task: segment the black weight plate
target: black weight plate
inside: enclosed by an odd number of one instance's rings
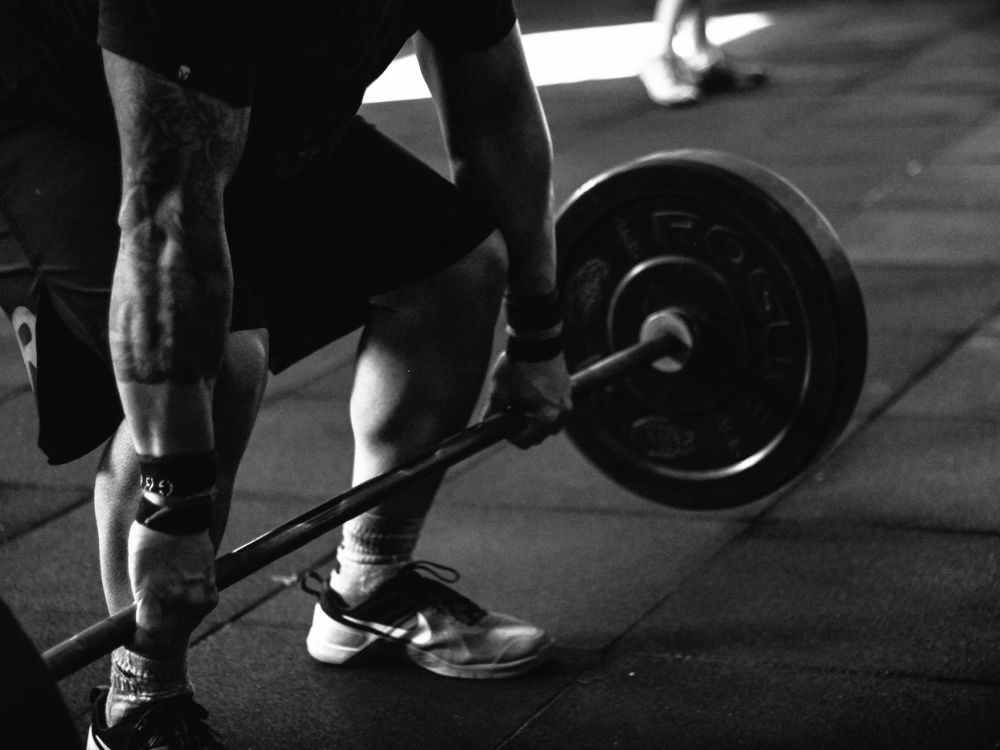
[[[561,289],[566,307],[566,343],[569,366],[573,372],[638,341],[641,324],[651,312],[674,308],[690,323],[694,339],[690,358],[682,371],[668,374],[648,365],[594,394],[578,399],[566,429],[572,440],[595,465],[624,486],[656,502],[687,509],[715,509],[739,506],[766,497],[789,483],[837,441],[856,406],[864,378],[867,355],[867,324],[860,290],[834,231],[818,209],[797,189],[771,170],[733,155],[713,151],[691,150],[654,154],[601,175],[583,186],[560,211],[557,226]]]

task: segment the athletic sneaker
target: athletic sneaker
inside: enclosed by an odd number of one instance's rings
[[[320,590],[311,589],[303,580],[303,589],[319,597],[307,641],[308,653],[321,662],[338,665],[355,665],[388,659],[407,661],[439,675],[463,678],[505,678],[524,673],[543,663],[551,655],[553,640],[544,630],[511,616],[486,611],[439,581],[454,583],[460,576],[452,569],[429,562],[414,562],[404,567],[401,572],[384,584],[368,599],[351,609],[326,581]],[[431,573],[438,581],[422,576],[419,572]],[[323,580],[313,572],[313,580]]]
[[[680,107],[696,104],[702,100],[702,92],[692,72],[682,60],[671,56],[669,57],[658,57],[649,62],[639,73],[639,77],[651,101],[660,106],[667,107]]]
[[[768,76],[763,67],[754,63],[746,62],[727,54],[721,54],[707,69],[700,74],[700,88],[707,93],[748,91],[759,87],[767,81]]]
[[[91,724],[88,736],[87,750],[225,750],[224,746],[205,722],[209,713],[188,694],[151,703],[147,709],[137,711],[131,716],[111,727],[106,727],[105,704],[108,694],[108,687],[94,689],[91,694],[92,708]]]

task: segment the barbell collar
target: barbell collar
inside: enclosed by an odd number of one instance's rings
[[[585,396],[627,375],[643,366],[667,358],[682,362],[686,360],[691,350],[687,343],[671,331],[664,331],[659,335],[640,342],[614,353],[594,363],[572,375],[572,391],[574,398]]]

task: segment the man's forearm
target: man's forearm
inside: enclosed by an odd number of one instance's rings
[[[508,247],[510,264],[509,282],[512,290],[525,295],[550,291],[556,278],[552,213],[552,147],[539,96],[532,81],[522,47],[518,25],[492,47],[476,54],[453,54],[434,46],[425,37],[417,36],[417,51],[423,72],[435,98],[457,186],[493,217]]]
[[[210,216],[191,221],[179,204],[186,200],[177,194],[150,196],[155,187],[145,183],[126,181],[121,223],[122,235],[113,288],[109,324],[116,376],[120,382],[154,385],[162,383],[190,384],[213,379],[219,367],[232,287],[226,245]]]
[[[212,449],[211,392],[220,363],[230,314],[232,278],[223,224],[222,198],[224,187],[240,158],[247,114],[212,98],[182,88],[129,61],[106,54],[106,71],[118,122],[123,164],[123,190],[120,217],[121,245],[112,288],[109,327],[113,365],[137,451],[155,456]]]
[[[555,280],[555,266],[551,144],[541,110],[526,105],[519,113],[513,113],[504,121],[496,122],[462,151],[461,157],[455,159],[455,180],[460,189],[470,195],[494,217],[508,247],[509,259],[509,283],[512,291],[522,294],[540,294],[551,290]]]

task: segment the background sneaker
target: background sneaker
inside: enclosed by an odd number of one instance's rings
[[[660,106],[669,107],[689,106],[698,103],[702,98],[702,93],[693,73],[681,59],[673,57],[657,57],[646,65],[640,72],[639,77],[651,101]]]
[[[700,86],[703,91],[710,93],[748,91],[759,87],[767,81],[768,75],[762,66],[735,58],[727,54],[721,56],[701,75]]]
[[[373,596],[350,609],[326,581],[320,591],[304,588],[319,597],[307,641],[308,652],[317,660],[329,664],[352,665],[389,660],[404,660],[440,675],[463,678],[505,678],[521,674],[537,667],[551,656],[553,640],[544,630],[514,617],[486,611],[442,583],[419,575],[418,571],[425,571],[448,583],[458,581],[458,573],[448,567],[418,561],[408,565],[396,576],[378,589]]]
[[[88,734],[87,750],[225,750],[224,746],[206,723],[208,712],[189,695],[154,702],[111,727],[107,727],[105,717],[105,707],[108,691],[107,687],[95,689],[92,693],[91,725]]]

